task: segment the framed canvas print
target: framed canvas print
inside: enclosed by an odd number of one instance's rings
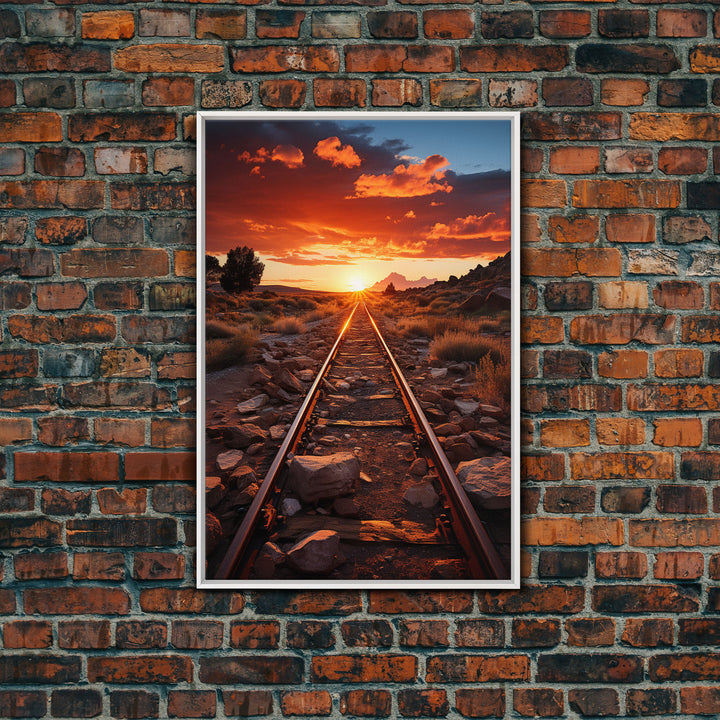
[[[200,112],[198,116],[198,586],[205,588],[416,587],[519,588],[519,114],[499,112]]]

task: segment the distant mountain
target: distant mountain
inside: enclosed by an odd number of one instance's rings
[[[414,288],[423,288],[437,282],[437,279],[430,279],[424,276],[417,280],[410,281],[403,275],[392,271],[387,277],[382,280],[377,282],[368,289],[371,291],[384,291],[387,286],[391,283],[394,285],[395,289],[399,291]]]

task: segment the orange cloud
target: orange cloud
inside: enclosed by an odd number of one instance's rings
[[[246,151],[237,156],[240,161],[248,163],[255,163],[262,164],[269,160],[279,162],[291,169],[302,167],[304,160],[304,154],[300,149],[292,145],[277,145],[272,151],[268,151],[265,147],[260,147],[253,155]]]
[[[391,174],[369,175],[363,174],[355,182],[355,198],[388,197],[403,198],[424,196],[439,192],[450,193],[453,189],[445,180],[445,170],[449,165],[449,160],[438,154],[428,156],[423,162],[396,166]]]
[[[493,211],[481,216],[473,215],[455,219],[448,224],[435,223],[428,234],[428,239],[469,239],[485,237],[497,241],[502,241],[507,239],[509,235],[509,226],[506,218],[498,217]]]
[[[352,146],[348,144],[343,146],[337,135],[319,141],[313,151],[313,153],[322,159],[331,162],[334,167],[342,166],[348,168],[358,167],[361,163],[361,159]]]

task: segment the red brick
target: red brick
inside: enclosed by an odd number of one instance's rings
[[[243,655],[221,656],[201,656],[199,675],[200,681],[212,684],[229,685],[257,683],[259,679],[264,684],[299,684],[303,676],[303,663],[301,658],[296,657],[276,655],[270,656],[261,655],[247,656]],[[334,658],[316,658],[315,661]]]
[[[455,640],[458,647],[503,647],[505,639],[504,623],[500,620],[486,619],[477,620],[473,619],[467,620],[458,620],[455,635]]]
[[[703,432],[702,421],[698,418],[661,418],[653,421],[654,427],[654,432],[653,443],[660,446],[669,447],[677,446],[696,447],[701,445],[703,437]]]
[[[703,148],[684,147],[663,147],[659,149],[658,158],[658,168],[664,173],[670,175],[685,175],[705,173],[708,159],[707,151]]]
[[[130,597],[124,589],[116,588],[79,587],[65,587],[59,588],[26,589],[23,593],[26,613],[31,614],[59,615],[76,614],[117,615],[127,614],[130,609]]]
[[[539,343],[552,344],[562,342],[565,336],[563,322],[562,318],[556,317],[526,316],[521,319],[521,341],[528,344]]]
[[[5,208],[70,209],[84,209],[101,208],[104,203],[104,183],[97,181],[71,180],[34,180],[30,181],[16,181],[0,182],[0,207]]]
[[[677,140],[704,140],[711,141],[718,136],[720,129],[720,118],[716,115],[705,113],[686,113],[682,112],[662,113],[646,113],[638,112],[630,116],[629,138],[633,140],[653,140],[659,142]]]
[[[671,714],[675,711],[677,703],[677,691],[669,688],[652,688],[645,690],[628,690],[626,697],[626,706],[628,713],[635,716],[640,715]]]
[[[79,282],[69,282],[67,283],[44,283],[36,285],[38,309],[43,311],[64,310],[76,310],[82,307],[88,295],[85,286]]]
[[[145,512],[147,503],[147,491],[141,488],[135,489],[127,488],[121,491],[121,492],[112,488],[106,488],[97,490],[97,497],[101,513],[106,514],[122,515],[129,514],[141,514]]]
[[[482,93],[482,81],[478,79],[464,79],[460,80],[446,79],[430,79],[430,96],[432,105],[443,107],[475,107],[483,104]]]
[[[280,636],[280,624],[277,622],[270,622],[253,621],[251,622],[234,622],[231,626],[230,643],[232,647],[238,647],[251,649],[264,648],[277,648]],[[222,640],[222,632],[220,637]]]
[[[448,654],[427,657],[426,682],[436,683],[479,682],[483,683],[495,681],[529,680],[530,674],[529,657],[522,655],[477,655]]]
[[[682,712],[691,715],[707,715],[720,713],[720,688],[716,687],[684,687],[680,689],[680,700]],[[674,704],[671,711],[675,709]]]
[[[174,647],[184,649],[218,649],[223,643],[223,625],[219,622],[195,620],[193,621],[173,621],[171,641]]]
[[[655,558],[654,575],[655,579],[671,579],[682,580],[697,579],[703,575],[704,559],[701,553],[658,553]]]
[[[606,173],[612,174],[625,173],[650,173],[653,169],[653,153],[649,149],[643,148],[631,148],[621,146],[604,149],[604,165]]]
[[[631,242],[635,243],[640,242],[646,243],[655,242],[655,218],[650,215],[609,215],[606,220],[606,235],[609,242]]]
[[[78,580],[125,580],[125,563],[123,553],[115,552],[89,552],[87,553],[75,553],[73,563],[73,579]]]
[[[472,594],[464,591],[443,592],[423,591],[415,591],[407,592],[374,590],[369,592],[369,613],[447,613],[468,612],[472,607]]]
[[[698,377],[703,374],[704,358],[702,351],[698,349],[669,349],[665,350],[656,351],[654,355],[655,373],[658,377],[664,377],[668,378],[679,377]]]
[[[629,179],[625,180],[579,180],[574,183],[573,207],[590,208],[674,208],[679,206],[681,200],[680,185],[677,181],[661,180],[648,180]]]
[[[591,31],[591,13],[583,10],[544,10],[539,12],[539,27],[541,35],[551,38],[572,38],[587,37]]]
[[[273,697],[271,691],[252,690],[247,691],[223,691],[222,695],[225,711],[228,716],[232,716],[239,715],[245,717],[259,715],[268,715],[272,713],[273,709]]]
[[[585,591],[581,586],[535,585],[527,584],[519,591],[481,591],[478,596],[478,608],[481,613],[514,614],[539,613],[570,614],[578,612],[582,609],[585,597]]]
[[[403,717],[412,717],[445,716],[449,710],[446,691],[439,689],[426,689],[422,690],[406,689],[398,691],[398,705],[400,712]]]
[[[526,520],[522,523],[524,539],[528,546],[533,545],[588,545],[607,544],[618,545],[623,543],[623,527],[621,520],[600,517],[565,518],[555,517],[539,517]]]
[[[524,688],[513,690],[513,710],[521,716],[534,717],[558,717],[564,714],[564,702],[562,690],[556,690],[548,688]]]
[[[326,716],[331,714],[332,708],[332,698],[329,692],[325,691],[291,691],[281,693],[281,707],[284,716],[305,716],[309,715],[318,716]]]
[[[637,547],[713,546],[720,541],[720,525],[715,518],[706,519],[702,518],[681,518],[662,520],[657,519],[639,520],[631,520],[629,524],[630,544]]]
[[[340,708],[342,713],[354,716],[369,717],[387,717],[390,715],[392,699],[389,691],[385,690],[352,690],[343,693],[340,700]]]
[[[201,38],[230,40],[246,38],[247,29],[246,10],[242,9],[222,10],[208,10],[202,9],[197,11],[196,22],[196,37]]]
[[[277,107],[298,108],[302,106],[306,95],[306,85],[304,81],[292,79],[284,79],[282,80],[262,80],[259,85],[259,95],[261,103],[267,107]]]
[[[142,657],[120,655],[112,657],[88,657],[88,680],[92,683],[98,682],[119,683],[127,682],[152,683],[176,683],[183,680],[188,681],[192,680],[192,674],[193,664],[190,658],[176,655],[146,655]]]
[[[656,304],[667,309],[702,309],[704,305],[704,290],[698,283],[686,281],[662,281],[653,289],[653,296]]]
[[[121,445],[135,447],[144,445],[145,431],[145,420],[139,419],[95,418],[95,439],[98,444],[106,445],[104,444]]]
[[[210,593],[202,592],[193,588],[160,588],[141,590],[140,599],[140,608],[147,613],[172,613],[195,614],[201,613],[222,614],[236,614],[241,612],[244,606],[243,596],[239,593]]]
[[[408,647],[425,647],[446,646],[449,644],[448,639],[448,625],[447,621],[415,620],[401,620],[400,625],[400,645]]]
[[[52,624],[46,621],[28,621],[16,620],[5,623],[3,627],[3,644],[6,649],[29,648],[48,648],[52,646],[53,641]]]
[[[76,483],[99,482],[117,482],[119,478],[119,458],[117,454],[106,452],[81,453],[59,452],[16,452],[15,457],[15,481],[20,482],[71,482]]]
[[[645,101],[646,97],[650,90],[650,85],[646,80],[636,79],[601,79],[601,95],[603,104],[622,107],[641,106]]]
[[[121,621],[116,624],[116,646],[120,648],[137,649],[162,648],[167,646],[167,628],[165,624],[161,622],[147,621],[131,621]]]
[[[51,704],[51,714],[56,717],[95,717],[101,715],[103,706],[102,694],[98,690],[75,689],[60,689],[52,691]]]
[[[41,148],[36,151],[35,160],[35,171],[41,175],[57,177],[80,177],[84,175],[85,171],[85,156],[81,151],[75,148]]]
[[[610,618],[574,618],[566,620],[565,625],[567,633],[567,644],[571,646],[583,647],[604,646],[611,646],[615,644],[615,621]]]
[[[142,82],[142,101],[144,106],[171,106],[192,105],[194,101],[194,79],[186,77],[153,77]],[[166,139],[174,139],[174,132],[172,137]]]
[[[74,142],[89,142],[99,140],[106,142],[124,142],[142,140],[174,140],[176,136],[176,120],[174,115],[157,113],[143,112],[145,113],[103,113],[81,114],[72,115],[69,120],[68,131],[68,138]]]
[[[552,647],[556,645],[560,642],[560,624],[558,620],[552,619],[515,619],[512,623],[512,646],[516,648],[541,647]]]
[[[629,478],[646,479],[650,478],[669,479],[674,476],[674,466],[673,455],[668,452],[636,452],[602,453],[598,454],[584,453],[575,453],[570,456],[571,472],[573,479],[598,479]]]
[[[459,688],[456,692],[456,706],[459,713],[465,717],[505,717],[505,691],[501,688]]]
[[[601,578],[634,578],[638,579],[644,577],[647,572],[647,559],[645,554],[637,552],[598,552],[596,555],[596,575]]]
[[[104,649],[110,647],[110,622],[106,620],[82,620],[80,621],[66,621],[58,623],[58,647],[68,649]]]
[[[560,147],[558,148],[551,148],[550,155],[550,171],[554,173],[563,174],[588,174],[597,172],[599,168],[599,149],[596,147]]]
[[[576,342],[583,344],[626,344],[632,341],[637,341],[652,344],[666,344],[674,342],[675,324],[675,318],[664,315],[646,314],[618,314],[608,316],[587,316],[573,318],[570,324],[570,338]]]
[[[361,79],[353,79],[319,78],[313,81],[313,92],[315,104],[322,107],[364,107],[366,103],[366,97],[367,93],[365,81]]]
[[[540,249],[530,248],[523,251],[522,258],[524,276],[555,277],[567,277],[577,274],[589,276],[617,276],[621,275],[622,261],[620,252],[613,248],[547,248]]]
[[[134,554],[133,577],[140,580],[178,580],[183,579],[185,572],[185,556],[167,552],[139,552]]]
[[[541,445],[549,447],[570,447],[585,446],[589,445],[590,430],[589,427],[589,421],[585,419],[571,419],[555,419],[541,420],[540,428],[541,440]]]
[[[81,513],[86,514],[90,512],[91,506],[91,495],[90,491],[82,491],[72,492],[59,488],[45,488],[42,492],[42,506],[43,512],[52,515],[73,515]]]
[[[474,29],[474,18],[472,12],[468,10],[425,10],[423,14],[423,25],[425,37],[432,39],[459,39],[472,37]]]
[[[489,44],[484,46],[469,46],[460,48],[460,59],[461,69],[468,72],[512,72],[559,71],[568,65],[568,51],[566,47],[549,45],[543,46],[531,46],[514,44],[502,45],[493,45]]]
[[[132,249],[73,249],[61,255],[61,273],[66,276],[91,278],[104,277],[118,278],[123,277],[155,277],[166,275],[169,270],[168,256],[166,250],[156,249],[136,248]]]
[[[657,37],[704,37],[707,32],[707,13],[703,10],[681,10],[661,8],[657,14]]]
[[[590,243],[595,241],[599,232],[599,219],[597,216],[581,215],[575,215],[570,217],[560,216],[551,216],[548,221],[548,234],[551,240],[562,243]],[[553,161],[551,152],[551,167]]]
[[[78,441],[89,440],[90,436],[89,429],[89,421],[85,418],[79,418],[63,416],[52,416],[50,417],[38,418],[38,440],[44,444],[54,446],[61,446],[78,443]]]
[[[6,113],[0,114],[0,142],[54,142],[62,140],[61,117],[56,113],[39,113]]]
[[[75,656],[69,656],[42,654],[13,654],[5,653],[0,658],[0,677],[4,684],[16,684],[20,683],[34,685],[50,683],[59,684],[80,682],[81,657]]]
[[[624,350],[601,353],[598,357],[598,375],[602,377],[609,377],[622,379],[646,377],[648,373],[648,355],[646,351]]]
[[[246,73],[267,73],[292,71],[315,72],[338,72],[340,65],[340,57],[336,47],[319,45],[309,46],[297,46],[289,47],[281,45],[271,45],[259,47],[230,48],[231,69],[235,72]],[[221,46],[214,46],[221,50]],[[352,71],[348,66],[347,70]]]
[[[151,44],[147,45],[128,45],[114,51],[113,56],[115,68],[120,71],[141,73],[150,72],[190,72],[203,73],[222,72],[224,63],[223,54],[223,48],[219,45],[169,44]]]
[[[416,106],[420,104],[422,100],[422,89],[419,81],[414,79],[391,79],[373,79],[372,84],[372,103],[374,106],[393,107],[400,107],[406,104]]]
[[[212,691],[190,690],[171,690],[168,694],[168,717],[193,718],[214,718],[216,711],[216,693]]]

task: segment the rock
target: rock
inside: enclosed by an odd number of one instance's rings
[[[496,406],[487,404],[480,404],[479,407],[480,412],[484,415],[487,415],[496,418],[501,418],[505,415],[504,411],[500,408]]]
[[[445,450],[452,453],[456,461],[463,460],[465,461],[474,459],[476,456],[476,451],[466,442],[457,437],[453,442],[447,444]]]
[[[463,312],[474,312],[480,310],[487,312],[494,312],[511,309],[511,288],[500,286],[494,288],[488,293],[483,291],[475,293],[458,306],[458,311]]]
[[[271,380],[271,374],[268,370],[261,366],[255,366],[255,367],[250,376],[249,381],[249,385],[264,385]]]
[[[244,453],[240,450],[229,450],[219,454],[216,459],[216,468],[221,472],[225,473],[229,472],[238,466],[243,461]]]
[[[511,466],[510,459],[506,457],[487,457],[460,463],[456,472],[458,478],[473,504],[480,509],[489,510],[498,510],[509,509],[511,505]]]
[[[271,440],[276,441],[283,439],[286,433],[286,429],[285,425],[274,425],[269,428],[269,434]]]
[[[293,372],[300,370],[305,370],[314,368],[316,364],[314,360],[307,356],[298,356],[293,358],[289,358],[282,361],[281,365],[285,368]]]
[[[499,422],[497,419],[487,416],[483,416],[485,417],[480,418],[478,422],[481,428],[487,428],[494,427],[498,426]]]
[[[285,368],[281,368],[273,374],[273,381],[281,388],[291,393],[302,394],[304,389],[298,378],[293,375],[290,371]]]
[[[206,477],[205,484],[205,488],[206,506],[211,509],[215,507],[220,503],[226,492],[226,487],[220,477]]]
[[[309,383],[313,381],[315,377],[314,371],[309,369],[306,369],[297,371],[297,376],[300,381]]]
[[[255,443],[247,448],[247,454],[253,457],[258,455],[262,453],[263,447],[263,443]]]
[[[475,401],[470,400],[466,400],[456,399],[454,402],[454,407],[463,415],[470,415],[478,410],[480,403]]]
[[[252,468],[248,466],[240,466],[234,470],[229,479],[232,488],[242,491],[251,484],[257,482],[257,478],[256,474]]]
[[[446,414],[442,411],[432,406],[433,407],[424,408],[424,412],[428,420],[435,424],[441,424],[446,422],[447,418]]]
[[[254,566],[254,571],[256,576],[261,579],[268,579],[273,577],[277,568],[285,562],[286,556],[280,548],[274,543],[270,542],[266,542],[257,555]]]
[[[205,538],[206,554],[210,554],[215,550],[222,540],[223,536],[222,526],[218,518],[211,512],[206,512]]]
[[[295,498],[291,498],[289,497],[282,500],[280,506],[281,513],[286,516],[291,517],[296,514],[300,511],[302,507],[300,502]]]
[[[252,398],[238,404],[237,409],[240,414],[249,414],[258,410],[266,404],[269,398],[266,394],[262,393],[262,394],[257,395]]]
[[[256,483],[252,483],[240,491],[233,494],[233,498],[234,504],[242,506],[249,505],[255,497],[260,487]]]
[[[346,560],[340,550],[340,536],[337,532],[325,530],[315,532],[292,547],[287,554],[287,561],[290,566],[301,572],[316,575],[327,575]]]
[[[344,380],[342,380],[335,383],[338,390],[342,390],[346,391],[351,389],[351,384]]]
[[[447,373],[447,368],[443,367],[434,367],[430,369],[430,375],[433,379],[437,379],[446,377]]]
[[[225,444],[231,448],[239,449],[243,449],[247,448],[254,443],[263,442],[267,439],[267,432],[256,425],[252,424],[245,424],[240,426],[227,426],[224,431],[224,436]]]
[[[360,476],[360,462],[352,453],[342,452],[331,455],[319,456],[295,456],[289,464],[288,486],[297,493],[302,501],[307,503],[314,502],[324,498],[336,498],[351,492]]]
[[[443,396],[439,392],[432,390],[426,390],[421,393],[420,399],[423,401],[436,404],[440,404],[443,400]]]
[[[353,499],[344,497],[345,498],[337,498],[334,502],[332,508],[333,512],[340,517],[351,518],[357,518],[360,513],[360,509],[357,503]]]
[[[412,464],[409,470],[410,474],[418,476],[423,476],[427,473],[428,467],[427,462],[425,458],[417,458]]]
[[[437,436],[445,436],[458,435],[462,433],[462,429],[460,426],[453,423],[445,423],[436,427],[434,431]]]
[[[258,421],[263,428],[269,428],[278,423],[281,415],[278,411],[270,407],[266,407],[260,412]]]
[[[432,507],[438,502],[439,497],[430,483],[422,483],[411,487],[403,494],[403,500],[414,506],[420,506],[427,509]]]
[[[413,459],[414,455],[414,450],[412,444],[408,442],[398,442],[395,446],[397,450],[400,457],[405,460],[409,461]]]

